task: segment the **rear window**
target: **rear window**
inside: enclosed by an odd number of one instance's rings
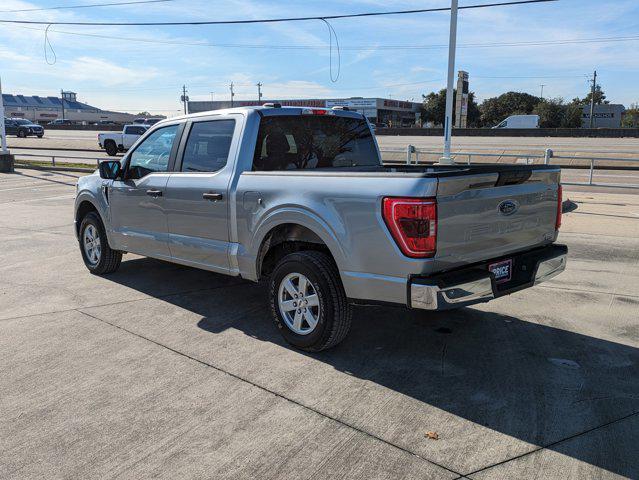
[[[350,167],[359,166],[376,166],[380,164],[375,144],[366,120],[328,115],[316,116],[299,115],[294,116],[270,116],[262,118],[253,163],[253,170],[261,171]]]

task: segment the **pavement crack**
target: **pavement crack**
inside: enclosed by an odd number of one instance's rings
[[[333,416],[309,406],[301,402],[253,381],[238,374],[234,373],[216,365],[175,349],[165,344],[88,313],[80,309],[85,307],[78,307],[75,311],[95,320],[125,332],[129,334],[151,343],[206,367],[211,368],[217,371],[290,403],[310,412],[337,423],[360,434],[407,454],[418,458],[423,461],[445,470],[459,476],[459,478],[464,478],[463,474],[412,451],[405,447],[376,435],[346,421]]]
[[[539,446],[529,451],[490,465],[481,468],[465,474],[467,477],[503,464],[525,457],[543,450],[546,450],[560,444],[581,436],[588,434],[592,432],[606,427],[623,421],[633,417],[639,415],[639,411],[635,411],[631,413],[621,417],[590,428],[563,438],[542,446]]]

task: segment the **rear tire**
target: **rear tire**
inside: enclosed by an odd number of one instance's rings
[[[17,137],[22,138],[26,138],[26,136],[27,136],[25,131],[23,130],[19,130],[17,134]]]
[[[317,251],[302,251],[287,255],[278,262],[269,280],[269,296],[272,317],[285,340],[292,345],[305,351],[316,352],[330,348],[340,343],[346,336],[351,328],[352,308],[349,304],[336,266],[329,255]]]
[[[116,156],[118,152],[118,150],[117,146],[114,141],[110,140],[107,140],[104,145],[106,152],[109,156]]]
[[[91,273],[100,275],[114,272],[119,268],[122,257],[122,252],[111,249],[109,245],[104,226],[97,213],[91,212],[84,216],[81,222],[79,233],[79,241],[82,257],[86,266]]]

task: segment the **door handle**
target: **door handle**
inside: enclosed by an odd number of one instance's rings
[[[153,197],[158,197],[162,196],[163,192],[160,190],[146,190],[146,194]]]
[[[224,196],[220,193],[215,193],[209,192],[207,193],[203,193],[202,197],[206,200],[213,201],[222,200]]]

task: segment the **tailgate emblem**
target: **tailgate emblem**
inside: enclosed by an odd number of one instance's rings
[[[501,215],[508,216],[514,214],[519,208],[519,203],[514,200],[503,200],[498,206],[498,211]]]

